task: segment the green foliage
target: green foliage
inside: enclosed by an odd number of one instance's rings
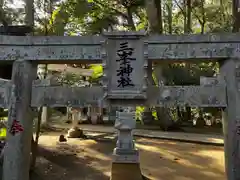
[[[0,128],[0,139],[5,138],[7,135],[7,128]]]
[[[69,19],[69,14],[65,11],[66,5],[64,4],[62,4],[54,10],[52,14],[51,20],[50,20],[49,24],[51,27],[51,32],[56,35],[63,35],[65,31],[65,28],[67,24]]]
[[[42,16],[38,13],[36,13],[35,23],[36,34],[39,35],[86,35],[99,34],[105,31],[124,30],[146,30],[149,28],[149,24],[144,0],[66,0],[62,1],[58,0],[53,0],[51,5],[53,11],[47,12],[47,16]],[[191,33],[231,32],[232,18],[231,12],[232,0],[223,0],[219,1],[215,0],[209,1],[200,1],[192,0],[191,9]],[[165,77],[167,85],[186,85],[199,84],[200,76],[212,76],[218,72],[218,67],[216,63],[198,63],[192,64],[180,63],[176,63],[162,66],[163,70],[163,76]],[[155,21],[161,19],[163,23],[163,32],[167,33],[178,34],[186,33],[187,7],[184,0],[162,0],[162,12],[163,16]],[[10,23],[22,23],[24,18],[24,12],[23,8],[16,8],[5,6],[4,7],[6,18]],[[66,72],[60,80],[62,82],[73,86],[83,78]],[[91,65],[88,67],[94,71],[90,81],[95,82],[99,80],[103,73],[102,65]],[[36,11],[38,12],[46,6],[41,0],[36,0]],[[156,74],[153,73],[153,79],[156,85],[157,83],[157,79]],[[143,111],[142,107],[138,107],[137,110],[138,114]],[[173,8],[166,8],[171,5]],[[45,10],[42,14],[46,14]],[[168,31],[172,28],[171,32]],[[45,1],[49,3],[51,1]]]
[[[217,70],[217,66],[216,63],[201,63],[203,62],[195,64],[177,63],[175,64],[170,64],[167,66],[163,66],[163,76],[166,77],[167,80],[166,81],[167,85],[198,85],[200,82],[200,76],[204,76],[211,77],[215,74]]]
[[[79,86],[81,82],[83,79],[83,77],[75,74],[74,73],[66,72],[62,72],[61,76],[59,77],[58,78],[58,82],[60,82],[62,84],[66,84],[70,86]]]
[[[93,70],[92,79],[96,79],[100,78],[103,74],[103,69],[102,65],[101,65],[93,64],[95,65],[90,65],[90,67],[89,68]]]
[[[55,34],[62,34],[64,33],[68,35],[89,34],[98,34],[104,31],[122,29],[130,29],[129,18],[133,19],[136,30],[146,30],[148,25],[148,20],[143,0],[135,1],[103,0],[66,0],[59,4],[58,5],[53,12],[50,24],[53,27],[51,31]],[[193,0],[192,9],[192,29],[193,33],[199,33],[203,30],[207,32],[223,32],[230,31],[231,21],[231,4],[229,4],[230,0],[226,0],[221,4],[213,1],[202,4]],[[200,76],[213,76],[218,70],[217,65],[213,63],[210,64],[206,63],[190,64],[190,65],[183,63],[179,63],[175,64],[171,64],[167,66],[163,66],[163,74],[168,85],[184,85],[199,84]],[[183,4],[183,0],[173,0],[172,17],[172,26],[174,34],[180,34],[184,32],[185,5]],[[88,67],[94,71],[91,81],[98,81],[102,74],[102,65],[92,65]],[[163,11],[164,32],[168,32],[167,20],[168,16],[167,8],[163,7]],[[156,84],[158,83],[156,77],[153,73],[153,78]],[[71,75],[67,75],[68,80]],[[201,26],[205,26],[202,30]]]
[[[137,106],[136,109],[135,114],[135,118],[139,120],[143,123],[142,120],[142,113],[143,113],[145,108],[141,106]]]

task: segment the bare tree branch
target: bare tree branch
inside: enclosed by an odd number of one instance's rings
[[[109,10],[115,11],[113,12],[121,16],[126,19],[128,19],[128,16],[120,11],[114,8],[112,8]],[[109,9],[106,5],[98,0],[95,0],[94,3],[97,4],[101,5],[102,7],[107,8]]]
[[[185,16],[186,16],[186,12],[184,10],[179,4],[177,1],[178,0],[174,0],[174,1],[183,14]]]

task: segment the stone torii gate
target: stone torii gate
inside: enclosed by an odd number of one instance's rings
[[[122,165],[125,179],[141,179],[140,172],[138,177],[128,176],[126,172],[130,170],[129,166],[136,166],[139,170],[139,156],[132,137],[131,131],[135,127],[134,114],[131,110],[137,105],[169,106],[186,105],[196,107],[221,107],[225,109],[226,121],[224,121],[226,166],[227,180],[238,180],[240,176],[240,152],[239,148],[240,134],[240,112],[237,108],[240,104],[239,84],[240,80],[240,41],[239,34],[222,34],[165,36],[146,36],[138,32],[116,32],[108,33],[103,36],[61,37],[26,37],[0,36],[0,63],[13,62],[13,71],[11,81],[0,81],[0,103],[1,107],[9,108],[7,141],[7,145],[4,160],[4,167],[3,180],[29,180],[28,166],[30,159],[30,152],[32,129],[31,107],[47,106],[52,107],[77,107],[90,104],[95,105],[105,104],[118,105],[125,108],[117,114],[115,127],[119,130],[117,145],[113,153],[112,180],[120,175],[113,170]],[[184,61],[191,62],[196,60],[207,61],[219,61],[221,66],[221,76],[223,83],[210,85],[190,86],[169,86],[153,87],[150,82],[151,75],[149,69],[153,63]],[[78,88],[53,86],[46,81],[35,81],[36,77],[37,65],[43,63],[61,64],[82,63],[102,63],[104,68],[103,87]]]

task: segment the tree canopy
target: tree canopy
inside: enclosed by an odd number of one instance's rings
[[[120,30],[131,31],[136,31],[143,30],[150,34],[154,33],[163,34],[200,34],[209,33],[238,31],[240,24],[238,18],[235,0],[43,0],[35,0],[35,35],[65,35],[69,36],[90,35],[97,35],[107,31],[116,31]],[[176,63],[161,66],[163,76],[165,80],[165,84],[172,85],[194,85],[199,84],[200,76],[215,76],[218,72],[218,67],[217,63],[208,63],[203,62],[194,64],[182,63]],[[17,0],[0,0],[0,19],[3,24],[23,24],[24,14],[24,7],[19,5],[25,1]],[[90,68],[94,70],[93,77],[89,80],[92,82],[100,80],[102,75],[102,65],[88,65],[83,68]],[[154,68],[153,77],[156,85],[158,76]],[[67,78],[80,79],[68,74]],[[13,4],[17,2],[18,6]],[[77,67],[83,65],[74,65]]]

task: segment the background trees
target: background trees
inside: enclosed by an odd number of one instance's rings
[[[144,0],[53,0],[35,0],[35,35],[93,35],[99,34],[105,31],[124,30],[144,30],[151,34],[155,33],[160,34],[181,34],[221,32],[225,32],[238,31],[240,25],[238,9],[238,0]],[[218,72],[218,66],[214,63],[201,63],[195,64],[178,63],[163,66],[153,65],[154,69],[153,74],[155,85],[159,85],[163,82],[169,85],[194,85],[199,84],[200,76],[215,76]],[[18,0],[0,0],[0,19],[3,24],[23,24],[24,14],[24,1]],[[174,121],[181,119],[181,117],[191,118],[191,108],[180,108],[176,107],[176,109],[172,110],[157,109],[162,128],[167,129],[174,124]],[[102,69],[100,65],[88,66],[84,68],[93,68],[95,71],[93,80],[102,76]],[[173,111],[177,116],[171,116]],[[16,1],[18,5],[13,5]]]

